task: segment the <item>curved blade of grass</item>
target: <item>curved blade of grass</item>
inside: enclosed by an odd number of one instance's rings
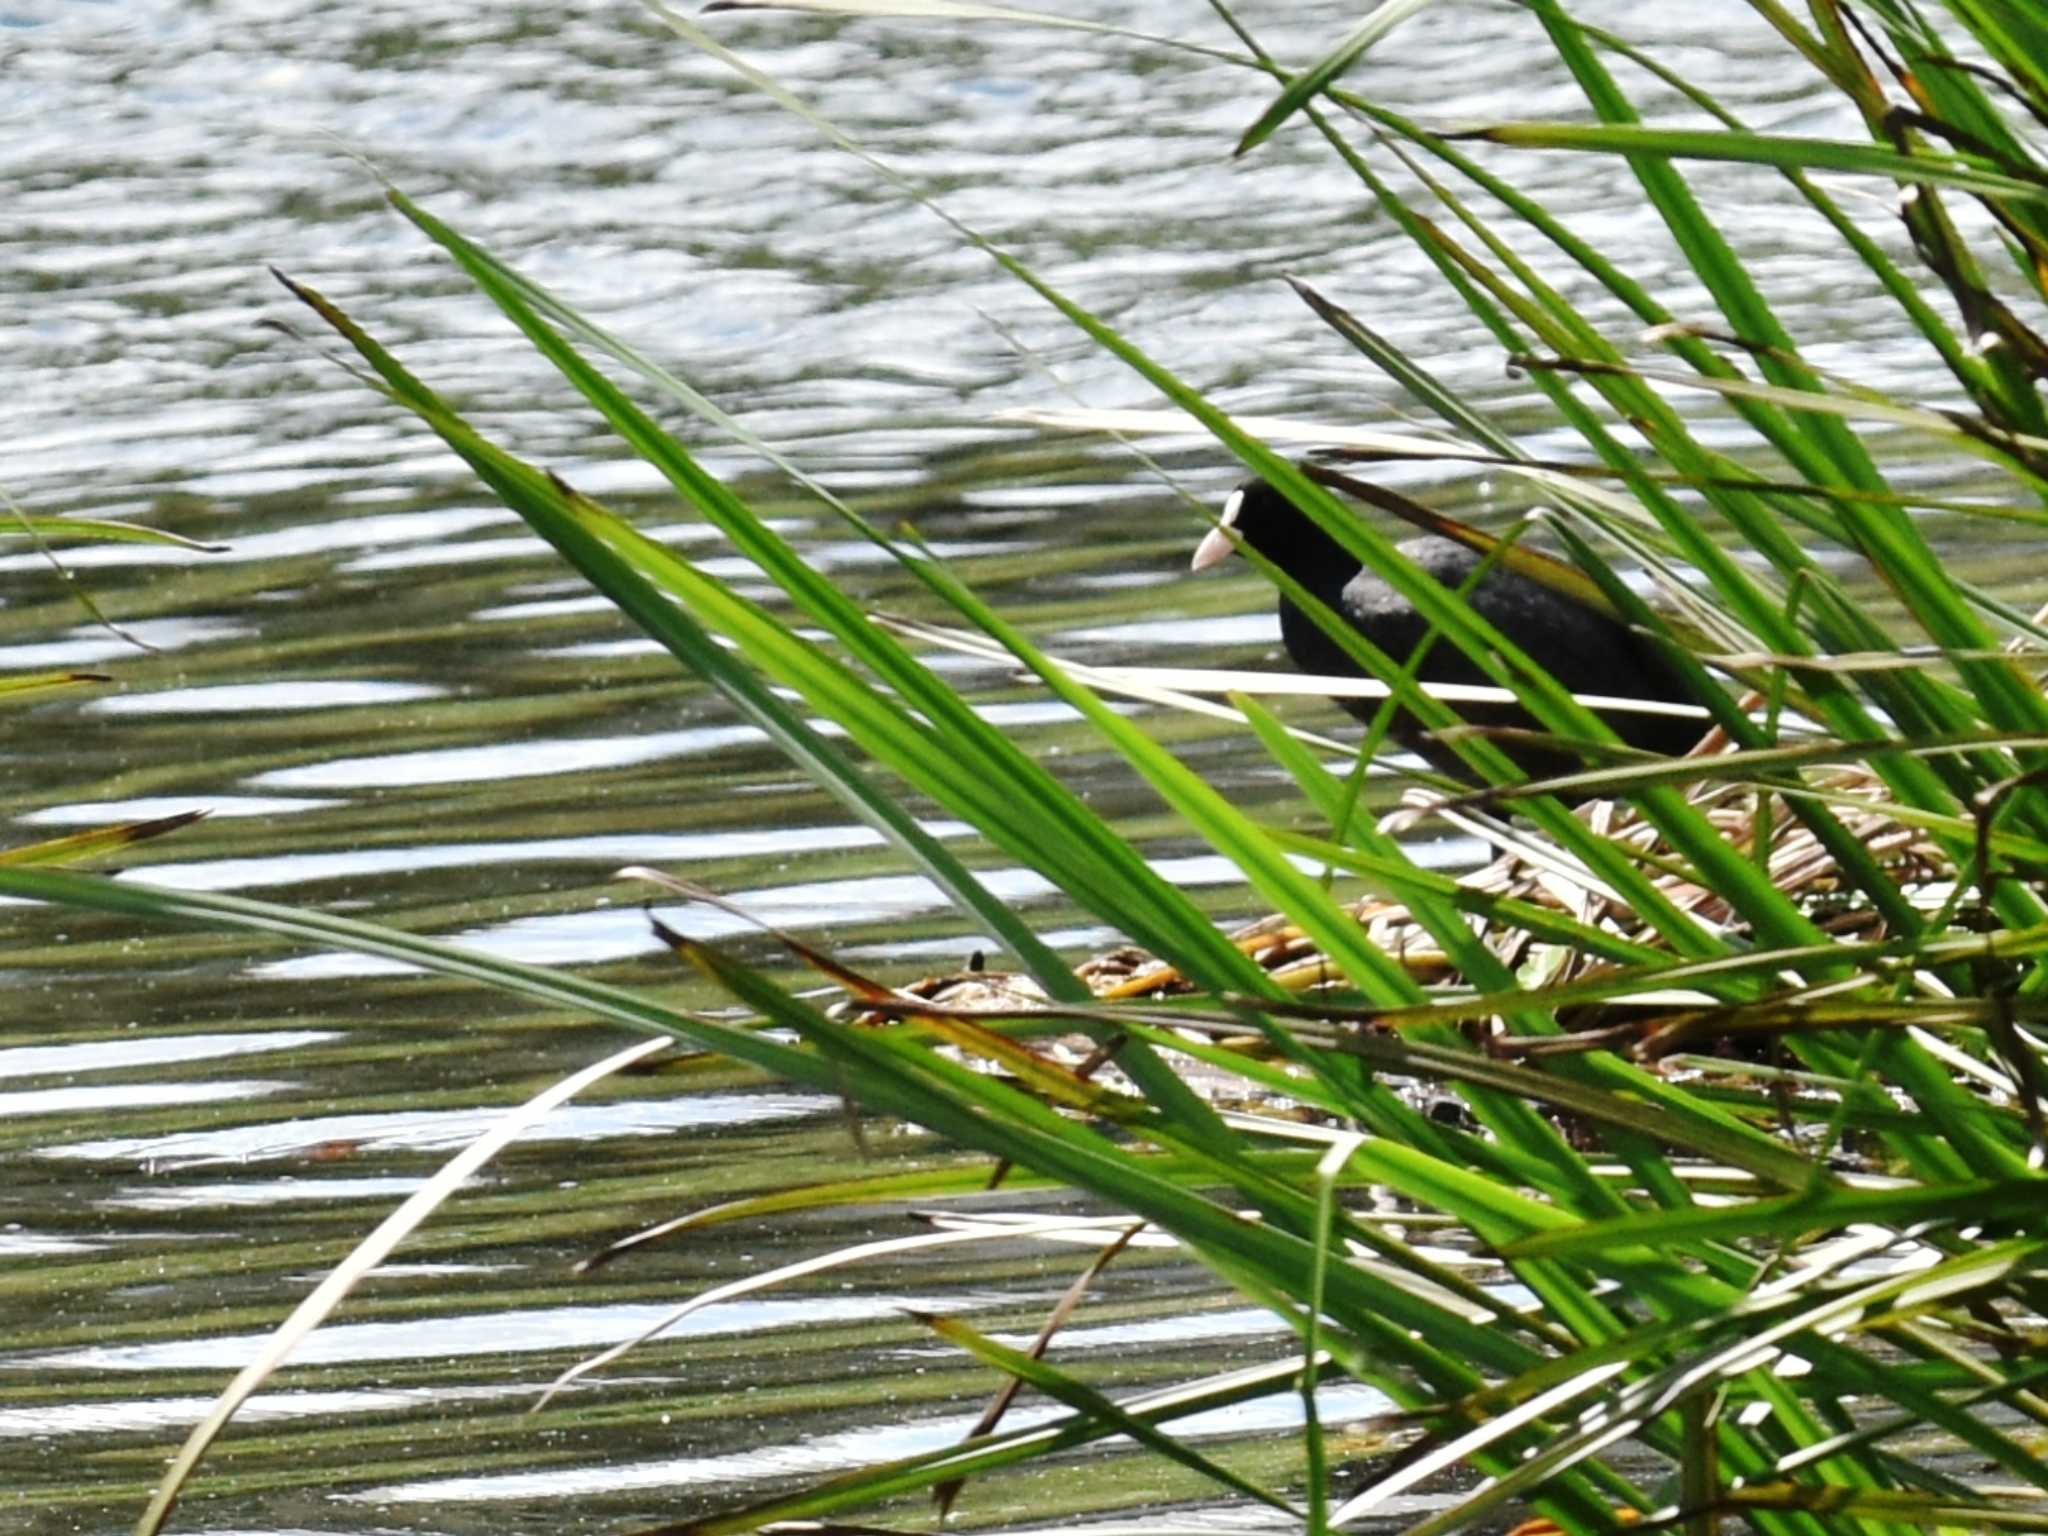
[[[1817,1185],[1788,1197],[1752,1199],[1730,1207],[1644,1212],[1608,1222],[1539,1234],[1507,1245],[1503,1252],[1587,1259],[1612,1243],[1624,1246],[1688,1243],[1735,1237],[1759,1241],[1772,1237],[1795,1239],[1810,1233],[1861,1223],[1898,1227],[1924,1222],[2014,1223],[2023,1231],[2048,1217],[2048,1179],[2033,1175],[2007,1180],[1969,1180],[1929,1187],[1871,1191]]]
[[[241,1405],[282,1365],[299,1343],[325,1320],[353,1289],[449,1197],[500,1150],[559,1105],[602,1078],[667,1047],[667,1040],[642,1040],[554,1084],[497,1120],[429,1179],[357,1245],[271,1334],[253,1360],[240,1370],[182,1446],[136,1526],[137,1536],[157,1536],[202,1456]]]
[[[582,1260],[575,1266],[577,1274],[592,1272],[640,1248],[674,1236],[731,1221],[746,1220],[768,1215],[892,1202],[910,1198],[981,1194],[988,1190],[988,1171],[978,1167],[948,1167],[903,1173],[890,1173],[775,1190],[767,1194],[715,1204],[638,1230],[611,1243]],[[1011,1178],[1029,1188],[1041,1182],[1027,1170]]]
[[[820,1483],[809,1489],[724,1514],[671,1523],[638,1531],[633,1536],[727,1536],[785,1522],[815,1520],[843,1509],[923,1489],[945,1481],[979,1475],[1040,1456],[1101,1440],[1115,1432],[1100,1423],[1074,1415],[1046,1425],[1014,1430],[879,1465]],[[1225,1373],[1201,1381],[1150,1392],[1123,1405],[1125,1412],[1154,1423],[1225,1408],[1289,1390],[1303,1363],[1299,1358]]]
[[[1560,910],[1462,885],[1451,876],[1416,865],[1407,859],[1391,860],[1326,838],[1270,827],[1266,835],[1278,846],[1296,855],[1354,873],[1404,902],[1412,892],[1428,892],[1464,913],[1484,917],[1528,932],[1541,939],[1584,950],[1588,954],[1620,962],[1648,963],[1670,959],[1668,952],[1589,923],[1580,922]]]
[[[1637,1096],[1582,1084],[1515,1064],[1393,1036],[1362,1033],[1342,1039],[1339,1048],[1388,1070],[1441,1081],[1462,1081],[1527,1098],[1598,1123],[1624,1129],[1644,1127],[1647,1115],[1674,1111],[1659,1129],[1678,1148],[1747,1171],[1782,1189],[1809,1188],[1816,1175],[1815,1165],[1800,1153],[1667,1084],[1661,1094]]]
[[[1206,669],[1093,667],[1061,656],[1059,663],[1075,678],[1101,693],[1110,693],[1182,712],[1242,723],[1241,712],[1182,689],[1192,687],[1265,692],[1292,693],[1300,691],[1294,684],[1295,674],[1237,673]],[[877,621],[902,636],[923,640],[940,649],[1007,666],[1015,659],[979,632],[906,619],[896,615],[876,613]],[[1317,749],[1341,755],[1354,753],[1357,748],[1328,735],[1289,727],[1289,736]],[[1359,680],[1336,680],[1341,688],[1355,685]]]
[[[543,1411],[565,1388],[610,1364],[701,1310],[816,1274],[833,1272],[872,1259],[895,1258],[908,1254],[963,1246],[972,1243],[1032,1236],[1072,1230],[1079,1218],[1049,1217],[997,1229],[913,1233],[851,1245],[766,1270],[757,1271],[698,1293],[629,1337],[563,1370],[543,1391],[529,1412]],[[1104,1245],[1115,1242],[1123,1227],[1101,1234]]]
[[[138,881],[51,870],[0,868],[0,895],[144,919],[262,934],[287,942],[372,956],[487,985],[554,1005],[574,1008],[642,1032],[652,1032],[718,1052],[837,1096],[844,1081],[807,1053],[763,1035],[665,1006],[645,994],[590,981],[565,970],[531,966],[481,954],[460,946],[353,919],[230,895],[157,887]]]
[[[1200,1475],[1297,1519],[1301,1514],[1279,1496],[1209,1460],[1081,1382],[1041,1360],[1001,1344],[956,1319],[912,1310],[908,1315],[987,1364],[1035,1388],[1090,1420],[1099,1422]]]
[[[1871,398],[1791,388],[1744,379],[1669,371],[1595,359],[1518,355],[1510,359],[1511,365],[1533,371],[1560,370],[1589,376],[1595,374],[1626,375],[1649,382],[1768,402],[1784,409],[1904,427],[1937,437],[1952,447],[2016,469],[2025,465],[2007,449],[2048,450],[2048,438],[2003,431],[1985,423],[1938,411]],[[1895,498],[1864,498],[1856,505],[1873,506],[1895,503]]]
[[[1462,1435],[1426,1449],[1342,1503],[1331,1518],[1333,1525],[1350,1524],[1432,1475],[1445,1470],[1540,1421],[1599,1388],[1628,1368],[1628,1361],[1614,1361],[1587,1368],[1566,1381],[1535,1394]]]
[[[203,542],[164,530],[120,520],[17,514],[0,520],[0,537],[21,536],[49,542],[91,541],[163,545],[196,552],[215,553],[227,550],[229,545]]]
[[[1383,338],[1344,307],[1332,301],[1311,284],[1290,275],[1285,279],[1293,290],[1316,315],[1406,391],[1445,418],[1455,432],[1488,448],[1495,462],[1507,467],[1523,460],[1517,445],[1453,390],[1441,384],[1426,368]]]
[[[1402,22],[1421,9],[1429,0],[1383,0],[1358,26],[1323,57],[1289,79],[1281,93],[1240,138],[1232,154],[1240,157],[1266,140],[1273,132],[1357,63],[1367,51]]]
[[[2048,18],[2015,0],[1949,0],[1946,10],[1962,22],[2006,76],[2011,90],[2030,105],[2037,118],[2048,103]],[[1947,120],[1965,116],[1974,138],[1992,141],[2014,158],[2033,159],[2028,147],[1975,87],[1975,77],[1937,45],[1915,49],[1915,85],[1941,100]],[[1961,97],[1975,109],[1959,115],[1954,104]],[[1896,37],[1902,30],[1894,18],[1884,18]]]
[[[1966,158],[1907,154],[1855,142],[1719,130],[1664,129],[1617,123],[1513,122],[1440,130],[1444,138],[1481,140],[1515,147],[1744,163],[1880,177],[1898,182],[1951,187],[1989,198],[2031,202],[2048,201],[2048,183],[2002,171]]]
[[[794,1187],[713,1205],[635,1232],[605,1247],[576,1265],[578,1274],[596,1270],[636,1249],[672,1236],[721,1224],[779,1214],[891,1203],[922,1197],[936,1199],[985,1195],[990,1189],[989,1170],[983,1166],[952,1166],[902,1173],[888,1173]],[[1250,1156],[1283,1177],[1306,1171],[1310,1156],[1295,1151],[1260,1152]],[[1002,1187],[1009,1191],[1057,1187],[1057,1182],[1024,1168],[1008,1170]],[[1159,1154],[1147,1165],[1170,1176],[1208,1177],[1207,1167],[1172,1159],[1172,1154]],[[1185,1043],[1160,1032],[1157,1038],[1177,1049]]]
[[[1470,457],[1470,448],[1419,434],[1350,424],[1307,422],[1292,418],[1242,415],[1232,418],[1239,430],[1268,443],[1297,442],[1419,460],[1462,460]],[[1006,409],[993,414],[989,420],[1067,432],[1171,436],[1201,435],[1205,430],[1199,419],[1182,410],[1030,407]]]

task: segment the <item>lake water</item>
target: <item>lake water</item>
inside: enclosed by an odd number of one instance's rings
[[[1152,405],[1145,388],[889,184],[631,6],[22,0],[0,7],[1,486],[29,511],[137,518],[227,547],[204,557],[112,545],[63,557],[122,635],[91,620],[40,552],[0,554],[0,669],[94,667],[110,685],[8,717],[8,841],[196,808],[212,818],[120,861],[160,882],[347,912],[717,1007],[661,950],[619,865],[662,864],[898,983],[961,965],[982,938],[710,695],[592,598],[427,434],[351,377],[266,264],[328,292],[490,431],[744,584],[747,570],[674,505],[380,195],[382,175],[648,351],[873,516],[910,516],[988,599],[1052,648],[1093,661],[1231,666],[1265,658],[1278,632],[1255,578],[1184,575],[1201,522],[1174,491],[1214,502],[1235,473],[1193,437],[1164,444],[1158,472],[1101,440],[1052,438],[1002,420],[1015,407]],[[1026,1338],[1081,1260],[1016,1240],[905,1255],[712,1309],[530,1418],[541,1385],[709,1284],[914,1226],[905,1209],[717,1227],[576,1281],[568,1266],[608,1239],[699,1206],[840,1174],[938,1163],[937,1148],[870,1130],[865,1161],[838,1104],[709,1067],[616,1079],[523,1138],[352,1300],[218,1446],[173,1528],[217,1533],[566,1531],[697,1514],[963,1433],[992,1382],[902,1317],[917,1305]],[[226,1376],[347,1247],[500,1109],[624,1043],[613,1030],[357,958],[11,906],[0,1068],[0,1507],[10,1531],[117,1532]],[[773,14],[709,19],[725,39],[980,229],[1235,411],[1386,425],[1410,407],[1278,280],[1306,276],[1542,446],[1547,418],[1395,229],[1301,124],[1236,165],[1227,150],[1266,98],[1246,71],[1146,42],[1020,27],[829,21]],[[1279,1353],[1276,1330],[1165,1252],[1116,1265],[1060,1347],[1122,1389]],[[1423,11],[1354,78],[1361,91],[1433,120],[1577,113],[1512,7],[1447,4]],[[1751,176],[1708,170],[1698,181],[1720,213],[1746,209],[1764,274],[1817,359],[1879,386],[1909,387],[1926,362],[1899,321]],[[995,669],[953,666],[978,705],[1071,778],[1222,920],[1253,915],[1249,895],[1068,714]],[[1770,131],[1844,128],[1730,6],[1654,8],[1666,58]],[[1502,163],[1688,311],[1698,292],[1619,168],[1533,156]],[[675,423],[863,601],[937,617],[919,590],[733,445]],[[1189,1476],[1125,1455],[1088,1480],[1033,1474],[969,1493],[967,1519],[995,1523],[1201,1496]],[[1278,775],[1227,730],[1140,710],[1152,730],[1275,821],[1308,819]],[[938,828],[1077,960],[1118,939],[951,825]],[[1353,24],[1352,8],[1318,1],[1245,17],[1278,56],[1303,61]],[[1137,30],[1229,47],[1207,9],[1149,1],[1097,11]],[[715,912],[664,905],[665,919],[782,969],[766,942]],[[1440,503],[1482,513],[1511,504],[1484,476],[1404,473]],[[1589,19],[1636,24],[1652,9],[1597,0]]]

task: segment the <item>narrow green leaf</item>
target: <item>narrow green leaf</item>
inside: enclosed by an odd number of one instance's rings
[[[1297,1519],[1300,1513],[1279,1496],[1213,1462],[1076,1379],[1038,1359],[1001,1344],[954,1318],[912,1311],[911,1316],[987,1364],[1034,1387],[1055,1400],[1215,1482]]]
[[[1555,122],[1517,122],[1444,130],[1444,138],[1477,139],[1516,147],[1733,162],[1881,177],[1903,183],[1948,186],[1986,197],[2048,202],[2048,184],[2005,173],[1965,158],[1911,155],[1854,142],[1716,130],[1661,129],[1620,123],[1595,125]]]
[[[0,536],[34,537],[44,541],[64,543],[82,541],[154,544],[207,553],[217,553],[229,549],[229,545],[203,542],[164,530],[120,520],[17,514],[11,517],[0,517]]]
[[[1860,1190],[1820,1186],[1788,1196],[1745,1201],[1731,1206],[1640,1213],[1617,1220],[1541,1233],[1506,1245],[1503,1252],[1513,1255],[1587,1258],[1613,1247],[1691,1243],[1716,1240],[1788,1239],[1859,1223],[1902,1227],[1924,1222],[2015,1223],[2023,1231],[2048,1217],[2048,1179],[2033,1175],[2006,1180],[1967,1180],[1945,1185],[1881,1190]]]
[[[1429,0],[1383,0],[1358,26],[1322,58],[1289,79],[1279,96],[1240,137],[1233,154],[1241,156],[1265,141],[1278,128],[1356,64],[1366,52],[1402,22],[1421,9]]]

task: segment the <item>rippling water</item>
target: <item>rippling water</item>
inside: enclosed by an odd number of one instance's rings
[[[64,556],[122,634],[91,621],[38,553],[0,555],[0,670],[91,665],[115,677],[97,696],[13,713],[4,749],[15,838],[200,808],[210,819],[125,861],[164,883],[355,913],[715,1005],[671,968],[617,866],[670,865],[896,981],[961,963],[982,939],[731,714],[587,595],[438,445],[347,374],[265,264],[322,287],[487,427],[746,585],[748,572],[676,509],[380,196],[384,176],[659,358],[833,487],[919,525],[1009,617],[1088,660],[1228,664],[1265,653],[1276,632],[1254,580],[1183,578],[1198,520],[1119,448],[1049,441],[997,418],[1012,406],[1151,404],[1143,387],[887,183],[628,5],[0,3],[1,485],[29,510],[135,516],[227,547],[205,557],[118,546]],[[551,1375],[706,1285],[898,1227],[869,1215],[720,1228],[573,1284],[567,1263],[648,1220],[862,1164],[837,1105],[710,1068],[628,1076],[551,1118],[400,1254],[242,1417],[181,1512],[183,1530],[465,1531],[678,1515],[958,1434],[987,1383],[900,1318],[908,1303],[1027,1333],[1074,1264],[1017,1241],[901,1259],[709,1312],[535,1419],[521,1416]],[[259,1337],[357,1237],[498,1109],[618,1043],[609,1032],[373,961],[11,907],[0,1132],[10,1186],[0,1253],[0,1497],[11,1530],[115,1531],[134,1518],[163,1458]],[[1407,407],[1277,280],[1305,275],[1524,431],[1547,420],[1400,235],[1301,125],[1236,165],[1227,150],[1264,98],[1242,70],[1138,41],[1006,26],[953,30],[772,15],[714,18],[717,33],[984,232],[1234,409],[1354,422]],[[1403,27],[1356,82],[1383,102],[1436,119],[1576,114],[1573,91],[1532,59],[1512,7],[1442,4]],[[1827,361],[1876,384],[1909,385],[1925,360],[1811,228],[1735,172],[1701,172],[1710,205],[1743,214],[1788,315]],[[1118,1353],[1126,1383],[1271,1353],[1267,1324],[1160,1254],[1119,1266],[1061,1347]],[[994,669],[943,662],[986,714],[1051,759],[1220,917],[1247,910],[1235,873],[1183,836],[1069,716]],[[1654,8],[1670,60],[1771,130],[1827,129],[1818,94],[1774,65],[1735,7]],[[1627,243],[1683,313],[1698,292],[1618,170],[1525,156],[1515,176],[1603,241]],[[919,592],[729,447],[685,424],[713,468],[750,479],[785,531],[867,602],[919,608]],[[1205,723],[1147,717],[1162,738],[1278,819],[1305,815],[1279,778]],[[1020,870],[986,875],[1077,957],[1117,938]],[[1350,7],[1311,2],[1247,18],[1281,57],[1304,58],[1352,25]],[[1099,12],[1142,31],[1228,45],[1205,8],[1149,1]],[[668,920],[779,965],[765,942],[719,912],[663,908]],[[1232,473],[1191,439],[1165,458],[1178,485],[1212,499]],[[1047,1488],[1035,1481],[985,1494],[977,1519],[1045,1513]],[[1133,1472],[1122,1498],[1188,1498],[1192,1484]],[[1432,472],[1435,495],[1486,509],[1493,487]],[[961,825],[931,823],[978,866],[993,860]],[[1637,24],[1652,9],[1598,0],[1588,17]]]

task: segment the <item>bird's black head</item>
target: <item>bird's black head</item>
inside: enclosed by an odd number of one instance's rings
[[[1243,542],[1272,562],[1303,580],[1311,573],[1339,570],[1356,571],[1357,557],[1347,555],[1340,544],[1275,488],[1259,478],[1242,482],[1227,499],[1220,515],[1220,527],[1203,538],[1192,559],[1192,569],[1199,572],[1220,562],[1236,548],[1223,529],[1233,530]]]

